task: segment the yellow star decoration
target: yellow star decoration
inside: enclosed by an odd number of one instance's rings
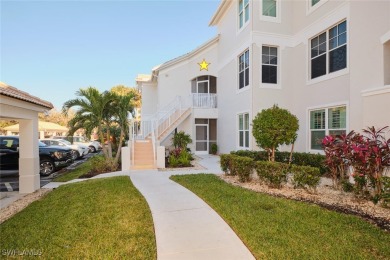
[[[211,63],[207,63],[204,58],[203,61],[201,63],[197,63],[200,65],[200,71],[205,70],[209,71],[208,70],[208,65],[212,64]]]

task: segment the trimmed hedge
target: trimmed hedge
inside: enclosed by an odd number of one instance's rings
[[[238,176],[241,182],[245,182],[250,180],[250,176],[253,170],[253,166],[254,160],[250,158],[229,154],[224,154],[220,156],[221,169],[228,175],[236,176]]]
[[[255,163],[255,169],[259,177],[260,181],[264,182],[269,186],[275,188],[280,188],[284,185],[283,184],[287,182],[287,175],[289,167],[289,165],[284,163],[276,162],[262,161],[258,161],[256,162]]]
[[[302,188],[311,191],[315,191],[320,181],[320,170],[317,168],[308,166],[288,165],[287,163],[264,161],[256,161],[252,158],[233,154],[221,154],[220,159],[221,168],[225,173],[226,175],[237,176],[241,182],[245,182],[249,181],[252,173],[255,170],[261,182],[265,183],[272,188],[281,188],[287,181],[288,172],[292,174],[292,183],[295,188]],[[250,153],[248,154],[254,155],[254,153]]]
[[[293,173],[293,178],[292,182],[294,186],[294,188],[302,188],[308,190],[316,191],[316,187],[317,187],[320,181],[320,172],[318,168],[316,168],[308,166],[300,166],[292,165],[291,170],[292,175]]]
[[[293,152],[292,164],[302,166],[309,166],[318,168],[322,176],[328,172],[329,172],[328,168],[324,165],[325,157],[324,155],[307,153]],[[239,150],[237,151],[232,151],[231,154],[252,158],[256,161],[268,161],[268,153],[265,151],[257,151]],[[290,152],[283,152],[277,151],[275,154],[275,161],[277,162],[288,163],[290,155]]]

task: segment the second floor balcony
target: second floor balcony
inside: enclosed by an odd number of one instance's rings
[[[203,108],[210,109],[217,108],[217,94],[213,93],[192,93],[190,97],[191,99],[191,104],[193,108]]]

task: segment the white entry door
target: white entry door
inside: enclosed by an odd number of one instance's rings
[[[196,149],[195,153],[198,154],[208,154],[209,152],[209,148],[208,150],[209,144],[209,128],[208,124],[196,124]]]

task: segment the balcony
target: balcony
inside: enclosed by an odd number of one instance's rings
[[[213,109],[217,108],[217,94],[211,93],[192,93],[191,96],[191,103],[193,108],[200,108]]]

